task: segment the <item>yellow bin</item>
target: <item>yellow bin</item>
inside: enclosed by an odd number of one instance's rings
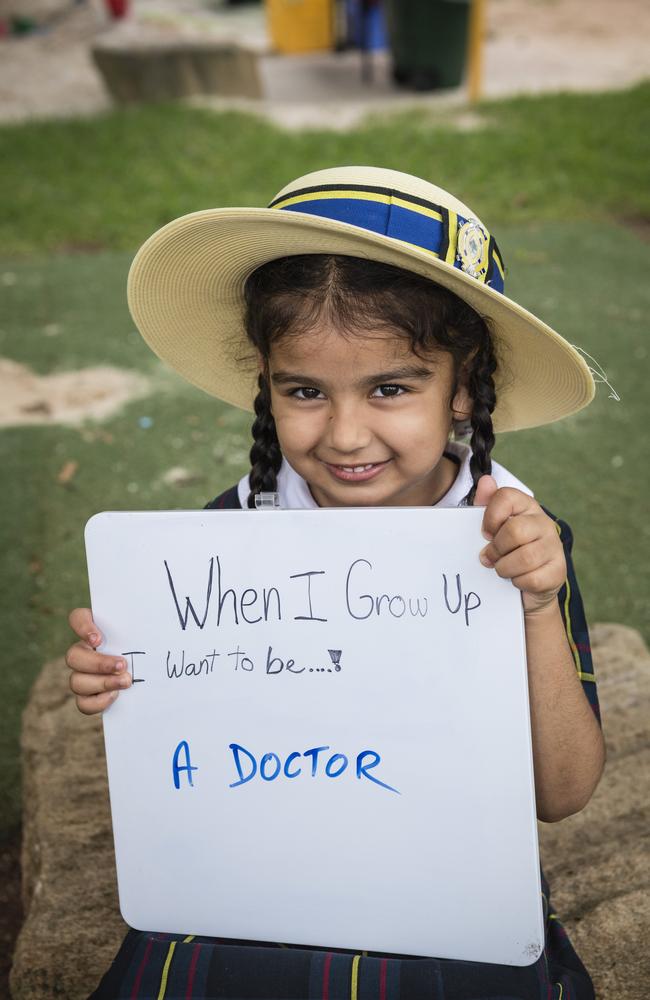
[[[334,16],[332,0],[266,0],[266,11],[268,28],[273,48],[280,53],[287,54],[329,49],[334,47]]]

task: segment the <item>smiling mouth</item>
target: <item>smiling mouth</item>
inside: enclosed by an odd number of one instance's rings
[[[323,462],[324,465],[337,480],[348,482],[365,482],[377,476],[388,464],[389,460],[377,463],[369,463],[353,465],[342,465]]]

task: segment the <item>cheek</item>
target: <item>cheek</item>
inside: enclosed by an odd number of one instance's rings
[[[320,435],[320,421],[315,415],[306,413],[284,412],[281,406],[275,416],[276,429],[281,449],[285,455],[296,454],[309,450],[317,441]]]
[[[447,441],[452,425],[452,418],[449,410],[438,402],[411,410],[405,410],[399,414],[395,413],[393,418],[384,422],[383,430],[384,436],[394,444],[397,450],[406,453],[423,456]]]

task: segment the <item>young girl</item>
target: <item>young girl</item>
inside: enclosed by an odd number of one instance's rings
[[[250,474],[210,503],[208,508],[255,508],[258,494],[278,493],[280,507],[458,505],[484,506],[482,562],[520,589],[524,606],[537,809],[539,819],[552,823],[585,807],[601,776],[604,754],[586,626],[570,557],[572,537],[568,526],[543,509],[523,484],[490,459],[495,433],[553,421],[588,404],[594,384],[585,362],[566,341],[503,295],[504,264],[495,241],[471,210],[440,188],[396,171],[351,167],[319,171],[292,182],[264,209],[215,209],[182,217],[153,235],[136,256],[129,279],[129,302],[136,324],[151,347],[187,379],[223,400],[255,410]],[[538,962],[527,967],[335,952],[274,944],[131,932],[94,997],[360,998],[466,1000],[484,998],[591,998],[591,981],[549,906],[545,883],[546,947]],[[75,609],[69,620],[80,640],[67,653],[72,689],[82,713],[102,712],[131,681],[123,659],[94,652],[102,638],[88,609]]]

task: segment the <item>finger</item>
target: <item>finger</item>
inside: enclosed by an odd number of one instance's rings
[[[506,564],[508,560],[516,558],[514,553],[499,561],[494,568],[498,575],[511,581],[513,585],[523,592],[538,597],[546,595],[549,599],[556,596],[564,582],[565,577],[563,564],[562,560],[552,559],[533,568],[520,571],[520,567]]]
[[[538,516],[531,514],[508,518],[498,531],[490,543],[482,551],[481,555],[485,555],[486,559],[494,563],[497,559],[518,548],[539,540],[544,543],[551,553],[560,545],[556,531],[552,534],[548,532],[546,523],[548,520],[545,515]]]
[[[492,476],[488,475],[482,475],[478,481],[477,487],[474,500],[474,506],[481,507],[486,507],[492,495],[498,490],[496,482]]]
[[[104,692],[106,693],[85,697],[77,697],[76,701],[79,711],[86,715],[93,715],[102,712],[112,704],[118,696],[118,692]]]
[[[555,566],[547,564],[529,573],[524,574],[512,578],[512,584],[525,594],[538,598],[555,599],[564,581],[562,574],[557,571]]]
[[[550,565],[554,562],[553,558],[537,540],[530,543],[516,548],[512,551],[502,556],[497,557],[491,564],[499,576],[508,579],[513,579],[536,571],[545,566]],[[481,558],[483,564],[488,566],[488,562]]]
[[[70,614],[68,620],[70,625],[73,630],[81,639],[85,639],[91,647],[95,648],[101,644],[102,638],[101,632],[94,622],[92,616],[92,611],[88,608],[76,608]]]
[[[71,690],[78,696],[87,696],[100,694],[106,691],[116,691],[130,687],[132,682],[131,676],[126,672],[118,676],[114,675],[108,676],[75,672],[71,673],[69,682]]]
[[[521,514],[526,514],[539,511],[539,506],[534,499],[521,491],[513,488],[503,487],[494,492],[488,502],[482,521],[482,531],[485,537],[489,539],[493,538],[508,518]]]
[[[123,658],[107,654],[96,653],[83,642],[78,642],[68,649],[65,659],[68,666],[71,670],[92,674],[104,674],[126,672],[127,663]]]

